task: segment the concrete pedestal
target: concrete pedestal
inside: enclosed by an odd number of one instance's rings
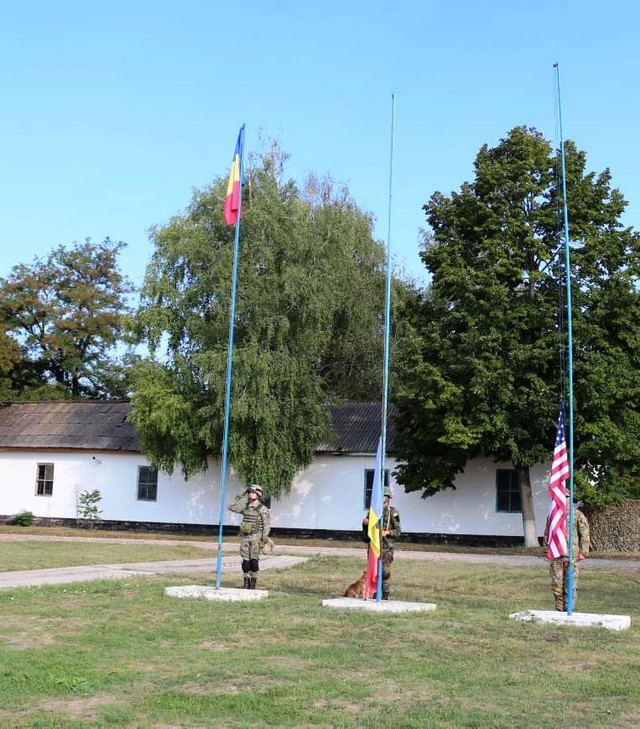
[[[422,603],[387,600],[378,602],[374,599],[367,600],[363,600],[356,598],[342,598],[324,599],[321,606],[335,609],[346,610],[362,610],[377,613],[400,613],[424,611],[432,611],[436,609],[436,604],[430,603]]]
[[[165,596],[189,599],[202,599],[214,601],[231,602],[257,601],[268,597],[270,591],[257,589],[252,590],[237,588],[217,588],[209,586],[188,585],[190,586],[173,586],[165,588]]]
[[[579,613],[575,612],[570,616],[564,611],[529,610],[512,614],[509,618],[525,621],[554,625],[599,628],[618,631],[629,628],[631,624],[631,616],[602,614]]]

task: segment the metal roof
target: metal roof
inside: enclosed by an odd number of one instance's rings
[[[58,401],[54,402],[13,402],[0,404],[0,448],[59,449],[75,449],[139,451],[139,442],[133,424],[126,420],[132,406],[129,402]]]
[[[46,449],[140,451],[139,440],[133,424],[127,419],[132,405],[127,401],[108,402],[102,401],[57,401],[53,402],[13,402],[0,404],[0,449]],[[316,450],[325,453],[375,453],[380,435],[381,403],[349,403],[330,407],[333,434],[330,440],[319,445]],[[393,451],[396,432],[394,424],[395,406],[388,407],[387,451]]]
[[[316,450],[320,452],[334,452],[375,454],[381,433],[381,425],[382,407],[381,403],[349,403],[330,407],[331,413],[334,438],[328,442],[318,446]],[[393,452],[397,434],[395,421],[398,411],[397,406],[389,405],[387,412],[387,439],[386,448],[387,452]]]

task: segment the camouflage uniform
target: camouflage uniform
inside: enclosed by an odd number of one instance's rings
[[[259,560],[261,548],[266,541],[270,530],[270,513],[268,508],[257,499],[245,499],[250,491],[254,491],[262,497],[262,489],[256,486],[247,489],[236,496],[234,500],[228,507],[230,511],[242,514],[243,518],[240,527],[241,544],[240,549],[240,555],[242,559],[242,568],[244,576],[244,588],[255,589],[259,567]]]
[[[382,599],[388,600],[390,592],[391,582],[391,567],[394,557],[394,539],[398,538],[401,534],[400,514],[395,508],[389,505],[384,505],[381,523],[382,531],[389,531],[388,535],[382,538]],[[366,543],[370,542],[368,534],[368,524],[363,523],[363,538]],[[385,488],[385,495],[388,495],[388,490]]]
[[[578,554],[587,556],[590,548],[590,540],[589,525],[587,519],[581,511],[575,508],[573,524],[573,603],[574,608],[576,603],[579,569]],[[569,558],[565,556],[556,558],[550,562],[550,570],[552,589],[556,610],[567,611],[568,577]]]
[[[382,539],[382,564],[383,568],[382,599],[388,599],[390,591],[391,581],[391,567],[394,557],[394,540],[401,535],[400,513],[393,507],[389,505],[383,509],[382,527],[383,531],[388,530],[389,534]]]

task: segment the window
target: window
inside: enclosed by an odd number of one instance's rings
[[[365,477],[364,504],[364,509],[369,509],[373,485],[375,469],[365,469],[364,473]],[[385,487],[389,486],[390,470],[385,469],[384,474],[384,485]]]
[[[157,480],[158,474],[157,470],[147,466],[138,466],[138,500],[151,501],[157,501]]]
[[[518,471],[514,469],[498,469],[496,472],[496,512],[522,513],[520,489],[518,481]]]
[[[51,496],[53,489],[54,464],[50,463],[46,463],[42,464],[37,464],[36,495],[45,496]]]

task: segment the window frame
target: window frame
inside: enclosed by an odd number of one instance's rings
[[[375,473],[375,468],[364,468],[364,509],[367,510],[370,508],[370,503]],[[390,469],[384,469],[384,488],[388,487],[390,483]]]
[[[53,494],[54,476],[54,463],[42,463],[38,462],[36,470],[36,480],[35,495],[40,496],[51,497]],[[40,469],[44,469],[42,473]],[[47,490],[48,483],[49,485]]]
[[[522,514],[521,494],[518,482],[518,473],[517,469],[496,469],[496,501],[495,503],[496,513],[511,514]],[[501,482],[504,478],[503,474],[509,474],[509,481],[508,486]],[[501,500],[506,497],[508,503],[507,508],[501,508]],[[514,508],[514,499],[516,499],[518,508]]]
[[[136,485],[137,493],[137,501],[148,502],[157,502],[158,498],[158,470],[148,465],[139,465],[137,468],[137,481]],[[143,481],[141,477],[142,476],[143,468],[147,473],[147,477],[151,474],[155,474],[155,482],[148,479]],[[150,487],[154,488],[153,498],[149,497],[149,492]],[[144,487],[144,495],[142,495],[142,488]]]

